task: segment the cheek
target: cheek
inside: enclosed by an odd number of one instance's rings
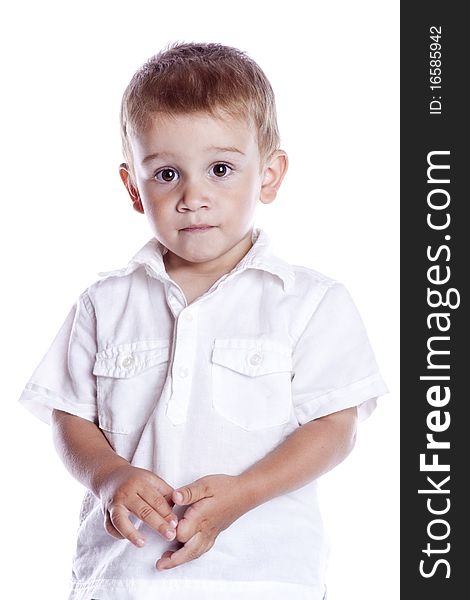
[[[248,179],[237,183],[229,192],[231,199],[235,201],[239,206],[242,201],[243,206],[251,204],[253,200],[259,197],[260,193],[261,186],[259,182],[256,178],[248,178]]]
[[[161,210],[161,206],[154,202],[144,201],[143,202],[145,216],[152,229],[154,233],[160,233],[161,228],[163,227],[166,221],[165,217],[165,213]]]
[[[151,207],[150,217],[156,229],[162,231],[166,229],[172,220],[169,215],[169,211],[160,205],[156,206]]]
[[[144,205],[145,211],[147,215],[153,218],[157,218],[164,219],[166,213],[168,213],[168,203],[166,198],[159,195],[153,194],[146,194],[143,198]]]
[[[252,176],[245,184],[244,189],[244,196],[247,202],[252,202],[258,199],[260,195],[262,182],[259,177]]]

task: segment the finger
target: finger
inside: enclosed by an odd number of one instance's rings
[[[196,559],[209,550],[213,545],[215,541],[208,542],[203,540],[202,532],[198,532],[181,548],[169,554],[169,551],[165,552],[155,565],[158,570],[167,570]]]
[[[177,540],[181,542],[185,543],[199,531],[201,532],[202,524],[207,518],[203,510],[207,500],[204,499],[189,506],[185,511],[182,517],[179,521],[177,529]]]
[[[164,497],[168,504],[171,509],[173,508],[175,504],[172,498],[172,494],[173,490],[169,493],[164,495]]]
[[[168,542],[176,538],[176,529],[177,523],[176,519],[172,519],[170,523],[157,512],[155,508],[138,495],[127,505],[129,511],[144,523],[157,532]],[[173,513],[169,512],[168,517]],[[129,519],[126,520],[130,523]],[[122,529],[118,530],[122,532]]]
[[[173,491],[172,498],[176,505],[188,505],[204,498],[212,496],[208,483],[198,479],[197,481]]]
[[[104,517],[104,527],[107,533],[113,537],[117,539],[123,539],[123,536],[117,530],[113,525],[110,519],[110,515],[109,515],[108,511],[106,511]]]
[[[122,506],[113,506],[107,514],[107,518],[105,524],[109,522],[109,526],[106,529],[109,534],[120,539],[127,539],[137,547],[143,547],[145,544],[145,540],[142,534],[136,529],[128,518],[129,510]],[[117,536],[113,534],[117,532]]]
[[[159,494],[152,489],[145,489],[138,493],[138,497],[145,503],[147,504],[172,527],[175,528],[178,522],[178,518],[172,509],[166,497]]]

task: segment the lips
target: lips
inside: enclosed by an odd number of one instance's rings
[[[206,224],[200,224],[196,225],[192,225],[185,228],[182,228],[181,231],[193,232],[204,231],[211,229],[214,226]]]

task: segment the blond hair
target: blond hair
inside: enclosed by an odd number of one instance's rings
[[[266,160],[279,146],[280,141],[277,120],[274,94],[271,86],[263,71],[246,53],[235,48],[215,43],[183,43],[177,42],[169,46],[151,58],[134,74],[123,95],[121,107],[121,132],[123,153],[133,175],[133,165],[130,133],[138,134],[143,131],[152,115],[159,113],[171,115],[205,112],[219,117],[221,111],[235,118],[249,119],[256,129],[259,150],[262,161]]]

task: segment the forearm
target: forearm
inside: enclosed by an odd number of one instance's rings
[[[244,495],[252,508],[278,496],[300,488],[330,470],[346,458],[354,446],[356,429],[357,415],[356,407],[353,407],[304,424],[285,439],[281,444],[239,476]]]
[[[93,423],[87,420],[55,409],[52,416],[52,424],[54,444],[60,458],[72,476],[79,481],[96,495],[103,479],[113,470],[121,466],[129,464],[126,460],[116,454],[99,428]]]

